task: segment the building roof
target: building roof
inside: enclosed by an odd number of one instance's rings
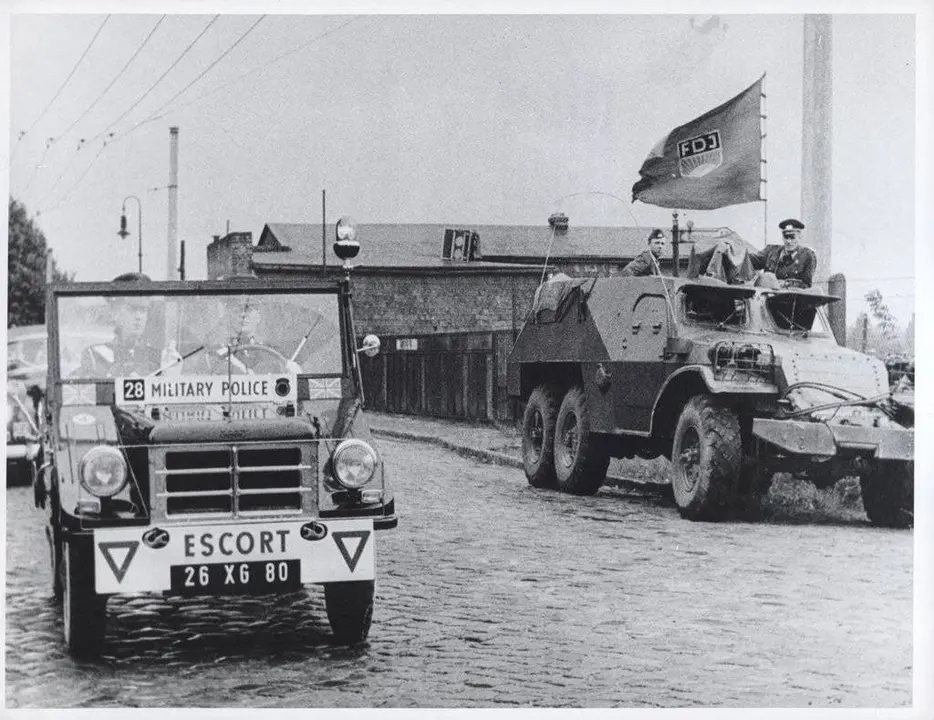
[[[442,247],[445,228],[454,228],[474,231],[479,235],[480,257],[486,262],[536,262],[548,256],[554,259],[591,261],[610,260],[617,262],[631,259],[647,248],[647,239],[652,227],[606,227],[570,225],[566,231],[553,232],[550,226],[459,225],[455,224],[365,224],[357,226],[357,238],[361,245],[360,255],[354,260],[354,266],[407,267],[451,267],[465,263],[442,259]],[[259,265],[321,265],[322,251],[321,225],[306,223],[269,223],[264,227],[253,255],[253,263]],[[689,238],[699,243],[727,237],[737,240],[751,251],[757,250],[728,228],[695,228]],[[340,261],[333,252],[333,228],[326,235],[327,265],[339,265]],[[689,256],[690,246],[682,245],[681,258]],[[671,258],[670,242],[663,257]],[[670,228],[664,228],[666,236],[670,239]]]

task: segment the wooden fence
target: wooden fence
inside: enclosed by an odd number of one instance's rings
[[[511,420],[515,414],[512,404],[506,394],[506,359],[512,346],[512,332],[493,332],[381,337],[382,348],[379,354],[371,359],[361,354],[366,408],[386,412],[470,420]]]

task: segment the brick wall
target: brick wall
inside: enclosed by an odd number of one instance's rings
[[[523,269],[489,272],[479,269],[471,273],[441,274],[425,272],[356,274],[353,281],[355,323],[359,331],[370,331],[387,335],[423,335],[443,333],[519,330],[530,308],[539,277],[536,272]]]
[[[235,232],[222,237],[216,236],[207,248],[207,261],[208,279],[216,279],[235,275],[250,274],[252,265],[251,261],[253,252],[251,232]]]

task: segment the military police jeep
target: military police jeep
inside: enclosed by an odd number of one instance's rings
[[[369,633],[374,599],[376,530],[396,527],[394,497],[363,413],[359,353],[376,354],[379,339],[370,335],[356,348],[348,280],[261,282],[255,279],[195,282],[145,282],[54,284],[48,293],[49,369],[43,463],[37,478],[36,500],[47,512],[54,595],[63,601],[65,643],[72,654],[98,653],[105,637],[106,599],[113,594],[147,592],[178,596],[297,592],[306,584],[323,584],[326,609],[335,640],[348,644],[362,642]],[[64,363],[59,338],[67,327],[86,327],[113,339],[86,347],[78,367]]]
[[[508,392],[526,401],[523,422],[523,460],[529,484],[579,494],[594,494],[603,483],[610,457],[669,457],[672,490],[681,515],[692,520],[714,520],[754,510],[776,472],[787,472],[825,488],[845,476],[859,476],[865,510],[873,524],[896,527],[909,526],[913,517],[913,409],[890,395],[886,368],[881,361],[836,345],[822,308],[837,299],[810,289],[770,289],[683,277],[565,279],[543,283],[508,360]]]

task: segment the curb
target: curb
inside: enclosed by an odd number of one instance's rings
[[[372,426],[370,430],[376,436],[381,437],[427,443],[447,449],[461,456],[481,461],[490,464],[507,466],[519,469],[523,469],[523,463],[521,459],[508,454],[466,446],[432,435]],[[672,487],[667,483],[650,483],[617,476],[607,475],[605,485],[613,487],[665,496],[670,496]]]

